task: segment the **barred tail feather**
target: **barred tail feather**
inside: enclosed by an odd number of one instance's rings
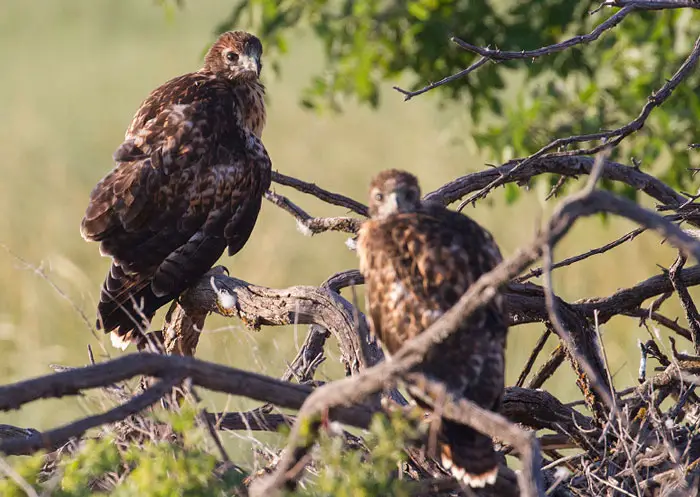
[[[126,274],[120,266],[113,264],[103,283],[98,308],[97,329],[101,329],[106,333],[110,333],[112,345],[118,349],[125,350],[130,343],[134,343],[141,331],[146,331],[156,311],[163,305],[171,300],[173,296],[158,297],[153,294],[148,277],[140,278]]]
[[[454,476],[457,480],[466,485],[475,488],[481,488],[495,483],[498,475],[499,458],[494,448],[491,438],[467,426],[443,420],[442,430],[443,443],[441,453],[442,466]]]

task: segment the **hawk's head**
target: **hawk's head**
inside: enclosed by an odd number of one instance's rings
[[[261,59],[263,50],[260,40],[252,34],[242,31],[230,31],[222,34],[212,46],[205,57],[204,69],[210,71],[233,81],[251,81],[258,78],[262,69]]]
[[[380,172],[372,181],[370,187],[369,213],[372,218],[384,218],[394,213],[411,212],[417,210],[421,204],[420,188],[416,177],[407,172],[393,169]]]

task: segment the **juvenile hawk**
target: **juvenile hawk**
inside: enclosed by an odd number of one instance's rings
[[[123,349],[147,326],[157,310],[174,299],[211,268],[228,247],[229,256],[241,250],[254,228],[264,194],[271,182],[271,161],[260,139],[266,120],[264,88],[260,81],[262,46],[258,38],[246,32],[235,31],[223,33],[210,48],[200,70],[174,78],[157,88],[142,102],[113,157],[116,165],[93,189],[81,226],[81,234],[85,240],[100,242],[100,253],[113,259],[102,288],[98,310],[97,327],[112,333],[112,344]]]
[[[377,175],[371,183],[369,209],[371,218],[360,229],[357,246],[361,271],[365,277],[367,310],[372,332],[382,343],[389,355],[395,353],[406,341],[422,332],[454,305],[479,277],[493,268],[503,259],[491,235],[470,218],[439,205],[421,202],[419,186],[416,177],[404,171],[386,170]],[[466,398],[489,410],[499,410],[504,386],[504,356],[507,328],[507,318],[504,300],[499,294],[492,302],[471,315],[450,338],[434,347],[418,369],[429,377],[442,383],[455,398]],[[498,459],[491,439],[469,427],[442,419],[440,436],[442,465],[461,481],[475,488],[496,482]]]

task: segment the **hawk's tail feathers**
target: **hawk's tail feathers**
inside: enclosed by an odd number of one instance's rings
[[[442,431],[444,438],[441,453],[441,464],[448,471],[461,483],[473,488],[481,488],[495,483],[498,475],[499,463],[498,455],[495,450],[491,438],[467,426],[443,420]]]
[[[121,335],[116,331],[110,331],[110,338],[112,346],[123,351],[130,345],[133,343],[137,343],[137,341],[130,332],[125,335]]]
[[[154,314],[160,307],[173,298],[169,296],[163,297],[155,296],[150,287],[150,278],[140,278],[126,274],[120,266],[113,264],[103,283],[97,313],[96,329],[102,329],[105,333],[109,333],[112,344],[115,348],[125,350],[130,343],[135,343],[141,333],[147,329]]]

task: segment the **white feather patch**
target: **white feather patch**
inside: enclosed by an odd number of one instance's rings
[[[345,242],[345,244],[348,248],[348,249],[352,251],[356,251],[357,247],[357,242],[356,240],[352,238],[348,238]]]
[[[222,291],[217,292],[219,305],[224,309],[231,310],[235,308],[237,301],[235,295],[228,292]]]
[[[393,303],[397,303],[400,299],[404,298],[407,294],[405,286],[400,282],[394,282],[391,287],[391,290],[389,294],[389,298]]]
[[[437,321],[444,313],[443,311],[439,310],[431,310],[423,313],[423,317],[428,319],[427,320],[431,323]]]
[[[112,346],[123,351],[132,343],[130,340],[120,336],[115,332],[110,332],[110,338]]]
[[[498,467],[495,467],[494,469],[488,472],[484,473],[480,475],[472,475],[465,473],[461,479],[464,484],[469,486],[473,488],[483,488],[487,485],[493,485],[496,481],[498,474]],[[455,468],[453,468],[452,473],[455,474]]]

